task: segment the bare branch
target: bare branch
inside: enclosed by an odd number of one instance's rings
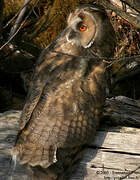
[[[123,2],[135,9],[136,11],[140,13],[140,1],[136,0],[120,0]]]
[[[46,13],[43,15],[39,21],[40,22],[38,22],[34,25],[37,27],[34,32],[30,35],[30,38],[31,40],[35,37],[40,33],[42,28],[46,23],[49,17],[49,14],[52,7],[50,5],[49,8],[48,8]]]
[[[27,9],[27,6],[31,0],[25,0],[23,7],[20,12],[16,21],[14,25],[11,29],[11,31],[8,38],[9,39],[12,37],[17,30],[20,25],[20,24],[22,21],[24,16]]]
[[[8,41],[0,47],[0,51],[1,50],[8,44],[9,44],[10,41],[15,37],[22,27],[26,21],[29,17],[32,12],[34,7],[38,4],[39,0],[36,0],[36,1],[33,7],[25,18],[23,22],[21,23],[19,27],[14,34],[10,37]]]
[[[101,4],[107,9],[109,9],[113,11],[118,15],[122,17],[124,19],[130,23],[135,27],[139,29],[140,29],[140,18],[137,18],[132,16],[127,12],[126,12],[118,7],[114,5],[110,2],[107,0],[100,0],[100,4]]]
[[[110,63],[107,67],[108,68],[115,64],[119,62],[124,61],[124,64],[127,64],[129,61],[129,63],[134,61],[140,63],[140,55],[135,55],[137,56],[124,57],[126,56],[117,58],[111,58],[111,62]],[[104,57],[104,59],[105,59],[105,58]]]
[[[24,7],[25,6],[27,6],[27,4],[26,4],[20,8],[17,12],[6,24],[3,28],[4,28],[8,27],[11,22],[18,16]],[[30,0],[30,1],[31,1],[32,0]]]

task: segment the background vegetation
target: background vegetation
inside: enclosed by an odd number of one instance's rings
[[[69,0],[1,0],[0,3],[0,112],[12,109],[22,109],[28,88],[29,89],[32,72],[37,59],[42,49],[46,47],[50,42],[54,40],[57,35],[65,28],[67,17],[71,10],[81,3],[89,3],[93,4],[95,3],[103,5],[107,11],[109,17],[115,30],[117,39],[117,44],[114,59],[110,59],[111,63],[108,65],[112,69],[111,78],[110,96],[122,95],[136,99],[140,99],[140,4],[139,0]]]

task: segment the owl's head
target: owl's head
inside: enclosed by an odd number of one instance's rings
[[[81,5],[70,13],[70,14],[67,21],[68,26],[67,27],[68,30],[66,35],[67,41],[78,46],[80,46],[86,49],[87,48],[91,50],[97,55],[100,56],[108,57],[112,55],[113,55],[114,50],[115,46],[115,33],[113,28],[110,22],[105,10],[102,7],[98,6],[85,5]]]

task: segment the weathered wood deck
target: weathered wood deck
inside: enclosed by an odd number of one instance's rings
[[[103,128],[98,131],[95,140],[87,148],[85,153],[82,159],[76,166],[76,170],[73,172],[71,174],[70,180],[113,180],[124,179],[129,180],[133,179],[136,180],[140,180],[140,129],[129,127],[121,126],[119,127],[113,127]],[[48,176],[42,176],[42,178],[32,178],[30,171],[27,167],[17,164],[14,170],[14,163],[11,159],[10,153],[15,141],[18,130],[18,122],[20,115],[21,111],[11,111],[0,114],[0,180],[30,180],[34,179],[47,180],[51,180],[54,178],[48,178]],[[122,99],[124,100],[119,100],[119,102],[115,105],[112,100],[108,103],[106,107],[106,111],[107,115],[111,116],[114,121],[115,122],[121,125],[121,121],[118,123],[118,119],[123,117],[123,123],[135,125],[136,123],[139,128],[140,126],[140,107],[139,102],[129,99]],[[62,178],[57,178],[60,180]]]
[[[126,128],[126,130],[118,132],[113,131],[115,132],[100,131],[98,132],[95,140],[92,145],[96,145],[98,147],[95,151],[92,147],[88,149],[78,167],[75,174],[71,177],[71,180],[101,180],[105,179],[110,180],[116,180],[122,178],[129,180],[127,179],[140,179],[140,131],[139,129],[131,128]]]

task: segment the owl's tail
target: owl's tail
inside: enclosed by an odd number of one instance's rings
[[[50,166],[52,164],[56,162],[56,148],[55,150],[54,146],[48,146],[48,148],[45,148],[43,147],[39,144],[35,144],[27,142],[24,144],[18,144],[13,148],[12,153],[12,157],[16,158],[20,163],[21,164],[28,164],[32,166],[40,165],[41,166],[46,168]]]

